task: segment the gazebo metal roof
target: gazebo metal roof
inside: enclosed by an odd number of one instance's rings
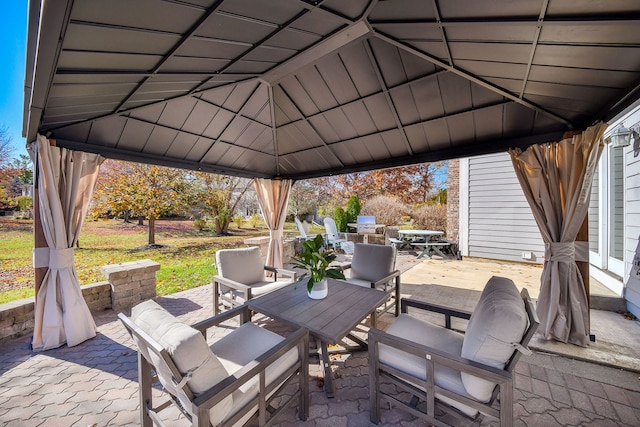
[[[539,0],[535,1],[489,0],[334,0],[318,1],[296,0],[38,0],[30,2],[27,57],[24,134],[31,141],[40,133],[57,140],[57,145],[120,159],[249,177],[280,177],[298,179],[496,152],[537,143],[559,140],[565,131],[584,128],[598,120],[607,120],[640,98],[640,2],[633,0]]]

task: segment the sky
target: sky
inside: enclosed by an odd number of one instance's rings
[[[27,0],[0,0],[3,19],[3,25],[0,31],[0,58],[4,59],[0,71],[0,128],[7,128],[9,134],[12,139],[13,155],[26,154],[25,145],[25,140],[22,136],[22,129],[24,94],[24,83],[26,50]]]

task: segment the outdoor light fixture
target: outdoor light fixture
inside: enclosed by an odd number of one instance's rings
[[[637,139],[638,135],[635,130],[626,128],[623,124],[620,124],[613,133],[610,138],[612,143],[612,147],[617,148],[625,147],[630,145],[632,137]]]

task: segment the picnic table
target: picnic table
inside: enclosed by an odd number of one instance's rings
[[[443,258],[448,258],[444,251],[449,250],[451,243],[441,238],[445,233],[441,231],[431,230],[399,230],[399,239],[390,238],[390,242],[398,249],[400,249],[407,246],[421,249],[421,251],[416,258],[421,258],[426,255],[431,258],[435,253]]]

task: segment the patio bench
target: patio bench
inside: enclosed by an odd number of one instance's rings
[[[447,241],[432,241],[428,242],[411,242],[410,245],[418,248],[422,248],[422,252],[418,256],[417,258],[421,258],[425,255],[428,255],[430,259],[435,252],[437,254],[443,258],[447,258],[447,256],[442,250],[449,247],[451,243]]]
[[[393,247],[394,246],[396,249],[400,249],[406,246],[410,245],[410,242],[403,240],[391,237],[390,236],[389,241]]]

